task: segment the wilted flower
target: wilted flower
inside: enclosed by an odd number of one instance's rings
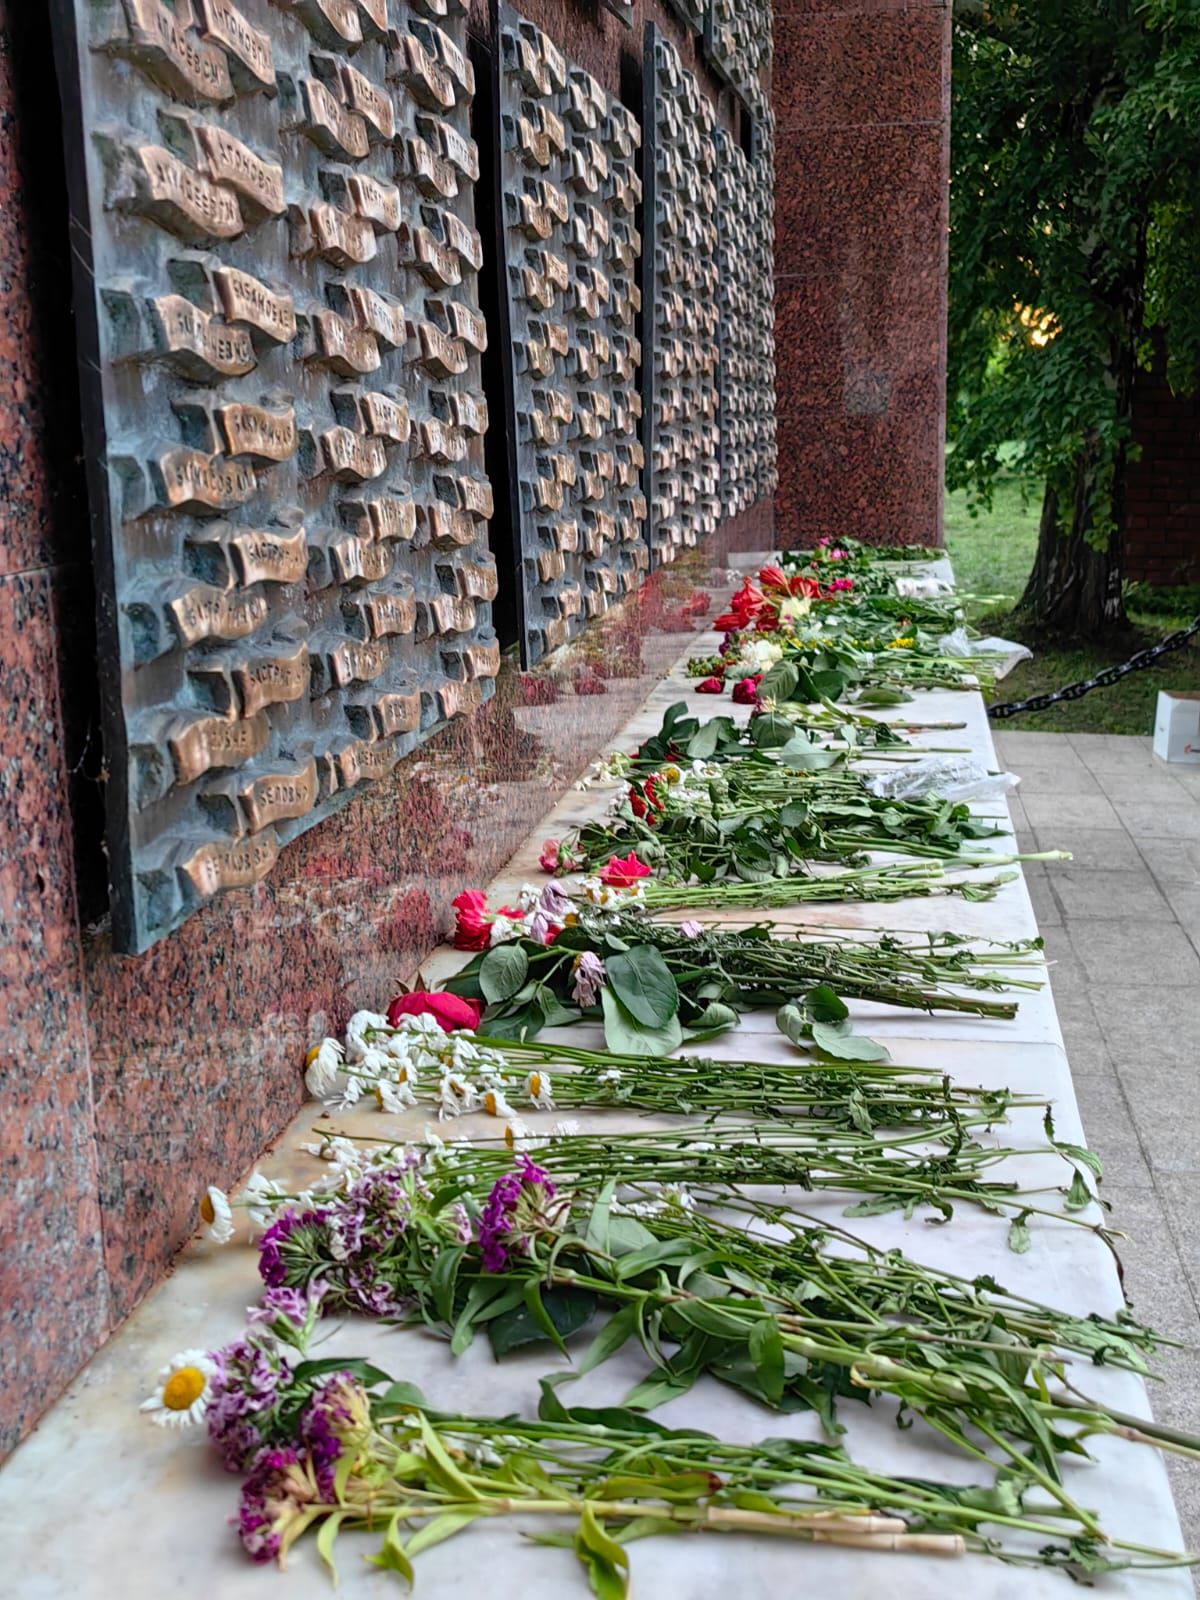
[[[479,1221],[479,1237],[483,1266],[489,1273],[502,1271],[513,1248],[529,1250],[534,1234],[556,1225],[556,1220],[547,1215],[546,1208],[557,1192],[547,1173],[522,1153],[518,1170],[497,1180],[486,1201]]]
[[[723,679],[715,676],[709,676],[696,683],[695,688],[697,693],[710,694],[720,694],[724,692],[725,684]]]
[[[316,1098],[321,1098],[336,1091],[344,1053],[341,1045],[335,1039],[327,1038],[307,1052],[305,1063],[305,1082],[307,1090]]]
[[[584,1010],[596,1004],[606,979],[606,971],[603,961],[592,951],[583,951],[576,956],[573,964],[574,978],[571,998]]]
[[[228,1242],[234,1232],[232,1210],[227,1197],[221,1189],[210,1185],[206,1189],[199,1206],[200,1215],[205,1226],[208,1237],[219,1243]]]

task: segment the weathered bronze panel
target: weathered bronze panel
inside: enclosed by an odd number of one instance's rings
[[[718,329],[718,220],[714,110],[694,75],[683,66],[675,48],[648,23],[644,66],[645,126],[645,322],[651,342],[645,380],[644,442],[653,557],[662,564],[716,529],[719,518]]]
[[[493,502],[484,471],[480,354],[487,344],[475,279],[483,257],[473,209],[479,157],[469,134],[473,76],[466,54],[466,0],[51,0],[68,132],[83,390],[98,580],[114,938],[118,950],[142,951],[213,894],[258,883],[287,841],[392,767],[446,719],[482,702],[499,662],[489,607],[497,585],[485,533]]]
[[[531,663],[578,633],[585,623],[639,583],[648,565],[637,381],[641,352],[634,330],[640,302],[635,279],[641,241],[633,220],[642,195],[636,159],[641,140],[637,118],[559,50],[546,35],[505,4],[499,14],[497,105],[505,261],[505,369],[514,424],[509,442],[513,497],[512,516],[522,573],[524,658]],[[456,332],[471,343],[466,318],[458,317]],[[482,492],[464,488],[463,505]]]

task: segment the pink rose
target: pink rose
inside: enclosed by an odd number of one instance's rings
[[[724,690],[724,680],[715,676],[710,676],[697,683],[696,692],[707,694],[721,694]]]
[[[734,685],[732,692],[732,699],[736,704],[751,705],[756,704],[758,696],[758,687],[761,680],[762,673],[751,677],[744,678]]]
[[[539,859],[539,865],[544,872],[552,874],[556,871],[559,863],[559,842],[553,839],[544,841]]]
[[[599,875],[603,883],[616,888],[630,887],[639,879],[650,876],[652,868],[639,860],[635,852],[631,851],[627,858],[612,857]]]

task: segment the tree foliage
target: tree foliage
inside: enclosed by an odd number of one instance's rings
[[[1135,372],[1165,346],[1171,383],[1184,390],[1194,385],[1200,353],[1200,2],[1194,0],[999,0],[955,7],[953,83],[949,399],[949,484],[968,487],[985,505],[1002,464],[1035,474],[1046,484],[1038,562],[1024,600],[1036,619],[1073,631],[1092,632],[1123,619],[1120,596],[1125,487]]]

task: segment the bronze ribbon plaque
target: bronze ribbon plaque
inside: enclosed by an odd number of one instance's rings
[[[469,124],[474,85],[461,0],[52,0],[67,130],[84,413],[97,570],[114,947],[142,951],[217,892],[247,888],[271,871],[282,846],[392,767],[449,717],[476,708],[490,692],[499,657],[490,614],[497,578],[485,537],[493,500],[482,462],[487,413],[479,373],[485,339],[475,276],[483,260],[473,207],[479,163]]]
[[[513,427],[509,431],[511,513],[522,577],[524,659],[531,664],[566,641],[642,581],[648,567],[642,470],[638,267],[642,244],[634,219],[642,197],[637,161],[641,138],[637,117],[559,50],[548,36],[505,4],[499,8],[497,108],[505,264],[504,355]]]
[[[666,563],[716,529],[720,517],[718,386],[719,373],[718,224],[714,109],[694,76],[653,23],[646,24],[644,73],[646,268],[644,276],[645,322],[652,343],[647,362],[644,433],[652,551],[655,563]]]

